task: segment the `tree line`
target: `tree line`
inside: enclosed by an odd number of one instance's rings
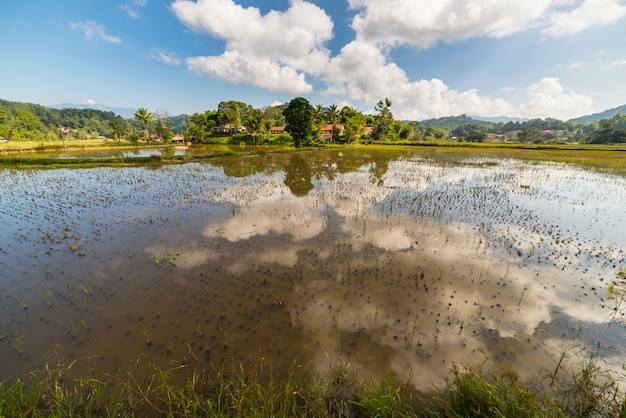
[[[171,116],[163,109],[149,110],[143,107],[137,109],[133,118],[125,119],[112,112],[92,109],[54,109],[35,104],[0,100],[0,139],[13,140],[51,140],[71,138],[79,139],[104,137],[119,141],[160,140],[169,141],[176,135],[183,136],[185,141],[194,143],[231,141],[276,144],[308,145],[320,142],[347,143],[376,141],[389,142],[409,142],[441,140],[480,142],[494,141],[503,142],[531,142],[626,143],[626,115],[620,114],[589,123],[579,123],[575,121],[561,121],[553,118],[498,122],[480,121],[464,115],[420,121],[401,121],[394,118],[392,111],[392,101],[385,97],[377,103],[372,114],[365,114],[350,106],[339,107],[334,104],[327,107],[320,104],[313,106],[306,98],[298,97],[283,105],[258,108],[240,101],[221,101],[217,109],[186,115]]]

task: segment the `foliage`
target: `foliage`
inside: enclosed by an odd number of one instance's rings
[[[0,383],[0,416],[149,416],[190,416],[255,417],[259,416],[294,417],[359,416],[368,417],[397,416],[415,416],[402,386],[397,386],[391,378],[380,384],[368,385],[358,379],[356,375],[345,373],[349,366],[339,365],[331,370],[329,377],[316,382],[300,367],[295,364],[286,376],[279,376],[268,367],[263,358],[253,365],[235,364],[231,370],[210,365],[201,371],[195,371],[184,365],[165,367],[149,364],[150,373],[143,379],[136,379],[134,372],[142,360],[138,359],[126,369],[114,374],[100,374],[92,368],[85,376],[75,375],[73,371],[78,362],[33,372],[23,377]]]
[[[344,126],[344,131],[345,139],[347,143],[359,142],[360,138],[363,136],[366,123],[366,117],[360,112],[353,108],[348,106],[344,106],[341,111],[341,119]]]
[[[397,134],[394,128],[394,122],[393,115],[390,110],[392,103],[390,99],[386,98],[378,102],[375,108],[376,113],[374,130],[373,133],[373,137],[378,140],[394,140]]]
[[[112,374],[102,374],[92,368],[84,372],[74,370],[82,367],[80,360],[45,368],[0,381],[0,416],[201,416],[350,417],[553,417],[624,416],[624,396],[617,388],[617,382],[597,366],[597,359],[592,359],[557,380],[558,369],[539,380],[525,381],[514,371],[500,370],[487,375],[481,368],[453,366],[444,387],[430,394],[429,408],[425,408],[426,399],[412,399],[407,392],[407,382],[399,383],[389,374],[380,382],[367,382],[360,377],[361,373],[344,360],[332,365],[327,375],[314,377],[306,367],[295,364],[283,375],[276,374],[262,357],[257,362],[235,363],[228,369],[225,365],[175,364],[163,367],[139,358]],[[136,370],[146,366],[150,372],[139,380],[136,375]]]
[[[148,124],[148,122],[154,120],[154,115],[145,108],[141,107],[142,108],[138,108],[134,115],[134,119],[143,123],[145,131],[145,138],[147,139],[149,135]]]
[[[114,120],[126,128],[129,124],[121,117],[111,112],[89,109],[54,109],[31,103],[12,102],[0,99],[0,135],[12,140],[23,140],[56,139],[60,138],[59,127],[63,127],[71,131],[71,136],[83,138],[102,136],[113,136],[109,123]]]
[[[297,97],[292,100],[283,112],[286,122],[286,131],[291,134],[297,148],[301,147],[305,143],[311,138],[313,127],[313,121],[314,109],[311,105],[308,100],[302,97]]]
[[[443,404],[439,408],[443,417],[516,417],[563,416],[559,410],[555,411],[547,410],[543,407],[548,403],[538,397],[514,372],[508,371],[500,373],[490,377],[485,377],[480,370],[469,366],[463,370],[455,366],[446,381],[446,385],[442,391],[442,398]],[[539,414],[538,411],[544,411],[545,415]],[[440,416],[440,413],[434,414],[434,416]]]
[[[592,134],[591,138],[590,143],[595,144],[605,144],[622,143],[626,143],[626,129],[616,129],[611,122],[607,122],[602,126],[603,127]]]
[[[597,365],[598,358],[593,357],[559,376],[561,361],[557,366],[556,372],[547,374],[544,379],[534,382],[523,381],[516,372],[508,370],[498,371],[491,374],[485,374],[482,369],[467,365],[462,369],[455,365],[446,381],[446,385],[440,392],[440,397],[435,397],[435,407],[429,415],[435,417],[584,417],[594,416],[603,417],[624,416],[626,404],[624,394],[620,392],[618,382]]]
[[[261,140],[261,135],[270,134],[271,127],[287,125],[283,111],[288,108],[288,104],[257,109],[246,103],[232,100],[220,102],[217,109],[191,115],[181,115],[170,117],[165,111],[147,112],[138,118],[124,119],[112,112],[92,109],[54,109],[35,104],[0,100],[0,136],[10,140],[43,140],[74,139],[94,138],[104,136],[119,140],[138,140],[140,135],[130,129],[152,132],[165,139],[169,138],[175,133],[184,133],[186,140],[197,143],[224,141],[214,136],[214,130],[217,125],[231,124],[238,127],[245,127],[254,141]],[[480,120],[464,115],[419,121],[395,121],[390,110],[391,100],[385,99],[377,102],[375,115],[365,115],[347,105],[339,111],[336,105],[315,107],[312,117],[315,130],[306,138],[299,138],[298,145],[320,135],[322,126],[343,124],[344,130],[342,134],[336,129],[331,131],[333,141],[343,140],[348,143],[360,142],[364,137],[364,127],[373,127],[372,138],[377,141],[438,141],[450,138],[473,142],[487,141],[483,133],[497,137],[496,142],[547,143],[560,143],[569,142],[603,144],[626,143],[626,114],[618,113],[622,108],[612,109],[617,112],[603,113],[589,120],[581,118],[567,121],[552,118],[524,120],[509,120],[498,118],[490,120]],[[165,117],[157,117],[159,112],[163,112]],[[613,115],[599,120],[601,115]]]
[[[169,116],[166,110],[162,109],[157,109],[154,114],[155,124],[155,129],[157,137],[162,139],[168,141],[173,137],[173,132],[171,127],[169,123]]]

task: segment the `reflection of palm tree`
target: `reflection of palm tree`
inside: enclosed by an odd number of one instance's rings
[[[154,120],[154,118],[153,114],[143,107],[141,107],[135,112],[134,117],[135,120],[142,121],[144,125],[146,135],[145,136],[146,141],[149,137],[148,126],[148,122]]]

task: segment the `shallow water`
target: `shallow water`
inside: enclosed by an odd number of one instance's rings
[[[340,357],[371,376],[380,377],[390,369],[401,379],[411,374],[414,387],[423,391],[441,383],[454,362],[491,363],[530,374],[552,371],[563,352],[601,352],[610,367],[621,368],[626,350],[626,332],[607,290],[626,263],[623,246],[626,242],[626,179],[561,164],[490,158],[470,153],[453,156],[407,149],[372,150],[364,149],[231,158],[157,168],[119,168],[1,171],[0,220],[0,336],[0,367],[3,377],[49,364],[79,362],[86,366],[112,372],[142,356],[160,364],[186,364],[205,368],[209,363],[263,360],[279,370],[289,368],[294,360],[323,372]]]

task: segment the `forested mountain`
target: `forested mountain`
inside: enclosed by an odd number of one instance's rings
[[[466,115],[456,116],[444,117],[419,121],[419,125],[426,128],[431,127],[435,127],[443,129],[449,131],[451,131],[463,125],[470,124],[487,129],[491,127],[494,124],[491,122],[479,120]]]
[[[578,123],[585,124],[592,123],[604,119],[608,119],[613,117],[618,114],[626,114],[626,104],[618,107],[606,110],[602,112],[576,118],[571,120]]]
[[[104,105],[97,104],[93,105],[78,104],[64,103],[48,106],[54,109],[89,109],[98,110],[106,112],[112,112],[126,119],[133,118],[134,113],[136,109],[115,107],[111,107]]]
[[[123,125],[129,125],[123,118],[110,111],[103,111],[92,109],[54,109],[40,105],[31,103],[13,102],[0,99],[0,136],[16,140],[23,139],[40,139],[51,135],[60,135],[61,129],[68,134],[74,134],[80,137],[90,137],[109,134],[111,130],[111,123],[116,122]]]

